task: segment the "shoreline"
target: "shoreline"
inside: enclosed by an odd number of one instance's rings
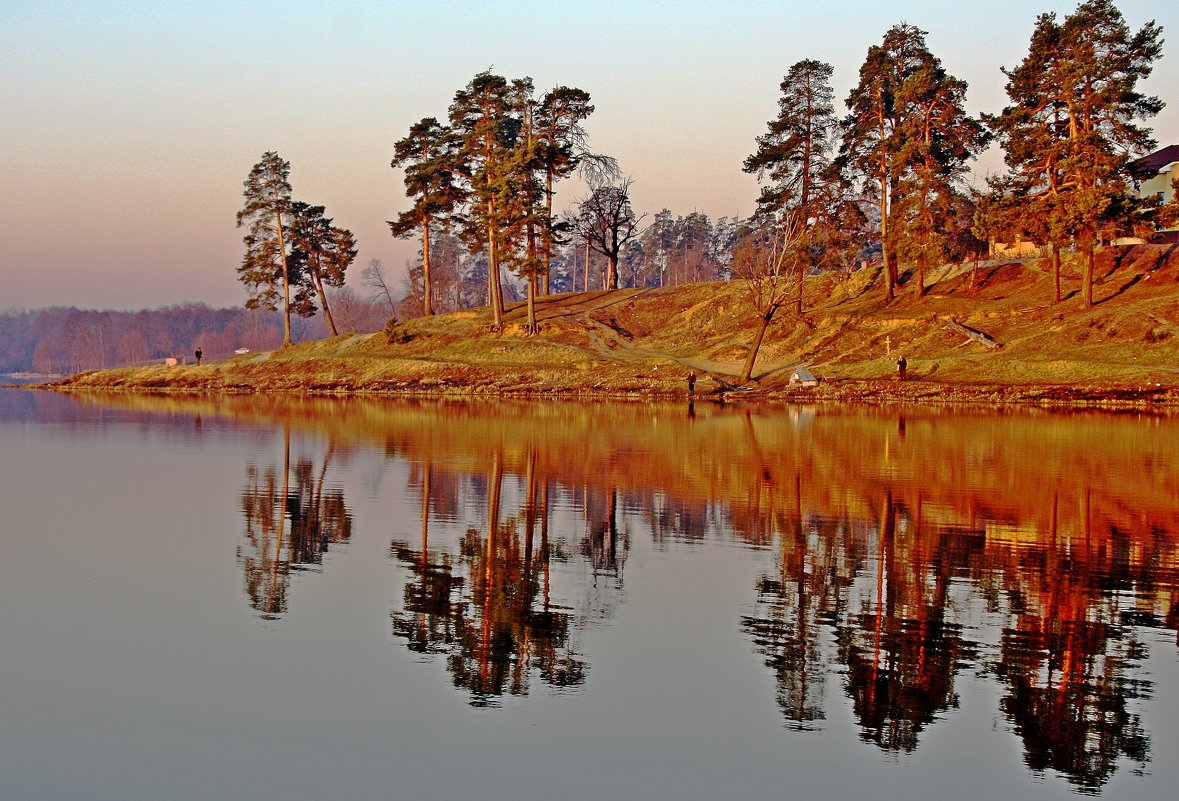
[[[388,386],[398,382],[382,382],[385,386],[353,387],[262,387],[237,385],[229,387],[110,385],[73,384],[60,382],[32,385],[6,385],[10,389],[31,389],[72,394],[113,394],[205,397],[228,396],[278,396],[336,398],[468,400],[497,399],[531,401],[705,403],[758,406],[834,404],[847,405],[937,407],[974,407],[1076,411],[1150,412],[1166,414],[1179,412],[1179,392],[1169,386],[1140,389],[1110,385],[1034,385],[958,384],[917,379],[903,381],[884,379],[868,380],[846,379],[820,382],[816,387],[717,389],[690,394],[685,390],[590,387],[551,389],[505,388],[490,384],[458,386]]]
[[[86,372],[36,387],[58,391],[209,395],[275,394],[360,397],[564,399],[578,401],[688,401],[688,375],[697,375],[695,401],[766,405],[827,403],[1169,412],[1179,408],[1179,255],[1161,246],[1138,246],[1100,254],[1097,304],[1047,301],[1050,277],[1037,262],[1004,262],[979,272],[959,266],[937,280],[922,298],[908,290],[886,304],[879,296],[878,277],[864,270],[845,280],[828,273],[809,278],[804,315],[784,311],[765,335],[750,383],[738,385],[760,319],[751,311],[743,284],[735,281],[546,295],[537,302],[538,334],[526,330],[524,302],[507,304],[503,328],[494,332],[488,307],[405,320],[395,333],[353,333],[192,365],[115,368]],[[901,358],[907,363],[908,381],[896,375]],[[814,386],[792,382],[792,377],[819,379]]]

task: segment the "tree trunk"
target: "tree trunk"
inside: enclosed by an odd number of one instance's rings
[[[526,326],[528,334],[535,334],[540,330],[536,318],[535,300],[539,281],[535,224],[531,218],[527,223],[527,242],[526,249],[528,272],[526,276],[527,292],[527,319]]]
[[[898,281],[898,276],[893,254],[889,253],[886,246],[882,244],[882,257],[884,270],[886,281],[886,301],[892,301],[895,297],[895,288]]]
[[[1059,248],[1058,244],[1052,243],[1052,263],[1054,287],[1054,302],[1059,303],[1062,297],[1061,284],[1061,260]]]
[[[889,227],[888,222],[889,200],[889,175],[887,155],[884,151],[885,133],[885,122],[882,95],[878,101],[879,105],[878,109],[880,137],[880,208],[881,220],[880,224],[882,255],[882,259],[886,280],[886,300],[891,302],[895,296],[896,273],[889,247]]]
[[[430,316],[434,314],[432,302],[432,287],[430,261],[430,218],[427,214],[423,221],[423,316]]]
[[[618,259],[617,255],[608,257],[607,288],[609,290],[614,290],[618,289]]]
[[[762,317],[753,342],[751,346],[739,380],[742,384],[750,381],[755,362],[766,332],[779,305],[776,303],[771,305]]]
[[[276,222],[280,259],[281,257],[284,298],[283,316],[284,326],[284,333],[282,347],[292,346],[290,312],[289,273],[284,241],[281,213],[276,213]]]
[[[535,302],[536,294],[536,282],[530,277],[527,281],[527,329],[529,334],[538,333],[539,327],[536,318]]]
[[[551,167],[547,172],[546,179],[546,201],[545,224],[542,237],[543,257],[543,265],[541,275],[541,293],[547,296],[550,292],[551,255],[553,247],[552,222],[553,180]]]
[[[1086,254],[1083,279],[1084,301],[1087,307],[1093,307],[1093,285],[1095,258],[1095,249],[1093,245],[1089,244],[1086,249]]]
[[[315,286],[321,302],[325,317],[327,323],[332,336],[338,336],[338,333],[323,284],[318,272],[314,277]]]
[[[803,305],[804,283],[806,273],[806,269],[800,264],[797,284],[796,303],[796,314],[801,317],[803,313]]]
[[[919,299],[924,297],[926,293],[925,279],[926,277],[926,258],[923,253],[918,259],[917,269],[918,271],[917,277],[918,281],[917,293]]]
[[[489,258],[488,271],[488,302],[493,311],[493,330],[497,332],[502,331],[503,325],[504,310],[496,245],[496,239],[493,222],[495,213],[493,202],[488,202],[488,254]]]

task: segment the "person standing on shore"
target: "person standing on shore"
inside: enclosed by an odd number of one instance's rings
[[[897,361],[898,379],[901,381],[905,381],[907,377],[907,359],[903,354]]]
[[[201,364],[203,353],[202,349],[198,347],[195,351],[195,356],[197,367]]]

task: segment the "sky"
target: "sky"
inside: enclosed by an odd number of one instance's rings
[[[853,86],[866,52],[892,25],[905,21],[928,31],[927,43],[950,73],[969,82],[967,106],[972,113],[1000,111],[1006,100],[1001,70],[1022,60],[1038,13],[1070,14],[1077,2],[995,0],[967,5],[901,0],[860,4],[815,0],[485,2],[458,0],[364,2],[169,2],[80,2],[0,0],[0,311],[57,305],[128,310],[192,302],[238,307],[247,296],[235,273],[245,250],[234,217],[242,205],[242,182],[263,153],[273,149],[290,162],[294,197],[326,208],[328,216],[355,233],[360,251],[349,284],[362,291],[359,270],[377,257],[397,283],[417,244],[392,239],[385,223],[407,207],[401,173],[390,168],[393,146],[423,116],[444,117],[455,92],[488,67],[509,78],[532,76],[539,94],[559,84],[588,90],[597,110],[586,122],[594,150],[615,156],[633,181],[632,200],[639,213],[702,211],[714,218],[752,213],[758,185],[740,166],[777,110],[780,81],[791,64],[808,57],[832,64],[835,95],[841,102]],[[1123,0],[1118,4],[1132,30],[1153,19],[1164,27],[1164,54],[1141,89],[1169,103],[1152,124],[1160,145],[1179,143],[1179,6],[1155,0]],[[976,179],[1002,169],[1001,154],[992,150],[976,163]],[[558,205],[572,204],[584,189],[568,182],[558,190]]]

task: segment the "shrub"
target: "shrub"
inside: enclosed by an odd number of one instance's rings
[[[395,316],[389,318],[385,326],[384,331],[386,338],[389,343],[394,345],[407,343],[412,340],[412,335],[406,331]]]

